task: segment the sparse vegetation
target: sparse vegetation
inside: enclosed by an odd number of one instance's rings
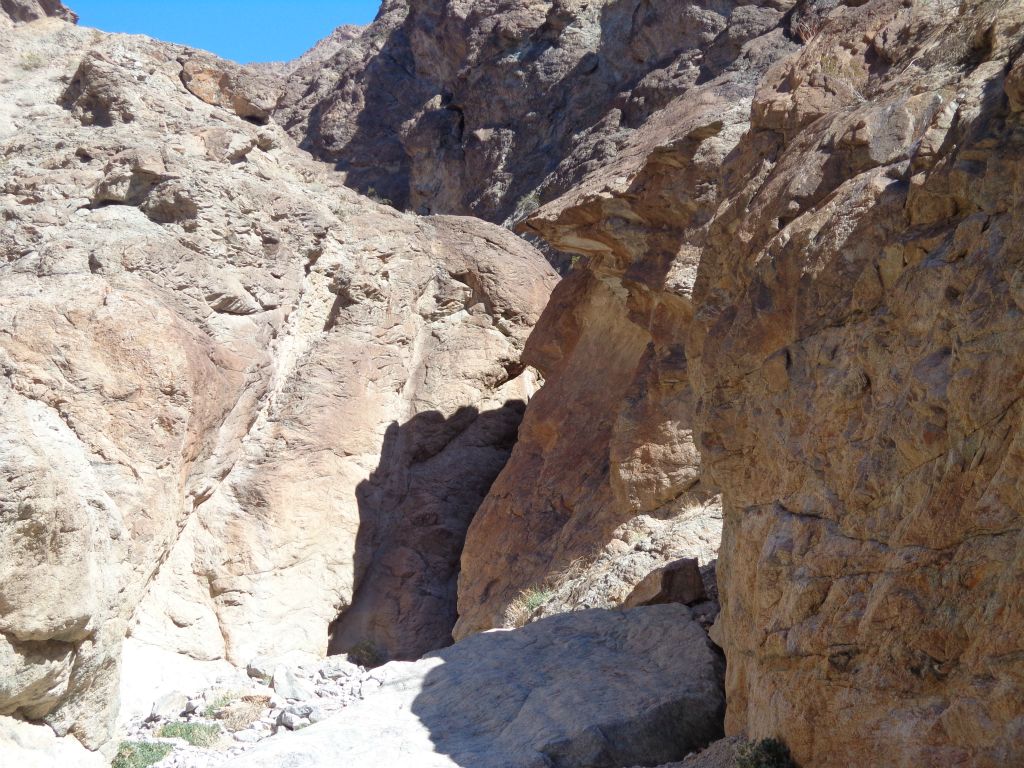
[[[548,601],[554,594],[552,590],[547,588],[534,588],[523,591],[508,607],[505,614],[505,626],[518,627],[525,626],[536,611]]]
[[[23,70],[29,71],[42,68],[46,62],[44,58],[38,53],[34,52],[30,52],[21,57],[17,65]]]
[[[386,661],[385,655],[371,641],[365,640],[350,648],[347,652],[348,659],[353,663],[368,668],[379,666]]]
[[[222,692],[216,696],[213,700],[208,703],[202,711],[203,716],[211,719],[216,718],[219,712],[233,702],[237,696],[230,692]]]
[[[220,739],[221,731],[220,727],[212,724],[177,722],[173,722],[162,726],[157,735],[163,738],[179,738],[183,739],[193,746],[200,747],[210,747]]]
[[[269,707],[270,701],[269,696],[251,694],[244,695],[222,707],[215,716],[224,726],[228,731],[233,733],[247,728],[259,719],[263,711]]]
[[[788,748],[780,741],[776,739],[765,739],[758,742],[746,744],[739,748],[736,759],[736,768],[797,768],[790,755]]]
[[[174,750],[170,744],[135,741],[122,741],[112,763],[112,768],[146,768],[160,761]]]
[[[391,207],[395,207],[393,203],[390,199],[380,196],[377,192],[374,187],[369,187],[366,192],[366,196],[372,200],[380,204],[386,205]]]

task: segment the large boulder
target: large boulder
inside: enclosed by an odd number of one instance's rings
[[[719,686],[724,663],[684,605],[661,605],[622,611],[586,611],[544,619],[521,629],[481,633],[417,662],[392,662],[374,672],[381,688],[338,715],[287,738],[265,742],[227,765],[239,768],[323,768],[342,764],[351,768],[539,768],[556,764],[565,768],[609,768],[636,763],[649,765],[681,757],[717,738],[724,699]]]
[[[108,762],[98,753],[88,751],[79,741],[72,737],[59,738],[46,726],[34,725],[7,717],[0,717],[0,765],[22,768],[106,768]]]

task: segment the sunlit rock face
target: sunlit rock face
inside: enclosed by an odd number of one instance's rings
[[[331,626],[368,572],[380,584],[412,582],[431,601],[399,617],[389,605],[364,599],[368,637],[386,654],[421,653],[449,642],[461,533],[507,454],[535,380],[518,355],[556,277],[538,252],[508,231],[467,218],[415,219],[353,193],[262,116],[277,87],[272,73],[254,73],[179,46],[82,29],[55,17],[14,24],[6,17],[0,33],[0,497],[0,714],[42,720],[94,748],[109,737],[116,712],[120,645],[125,634],[200,658],[244,663],[256,655],[297,649],[325,653]],[[393,520],[396,511],[359,492],[381,475],[409,482],[426,515]],[[402,546],[431,553],[419,562],[404,556]],[[450,465],[456,462],[465,472],[456,484]]]
[[[696,309],[692,296],[707,222],[715,216],[721,170],[749,126],[750,103],[767,68],[797,48],[778,25],[781,11],[745,6],[732,9],[726,28],[690,63],[705,72],[627,136],[612,160],[591,171],[572,189],[528,219],[524,228],[561,250],[579,253],[582,259],[558,287],[526,347],[525,359],[544,373],[547,384],[528,409],[513,456],[471,525],[463,560],[456,637],[508,623],[510,610],[523,595],[551,589],[551,604],[541,611],[620,605],[650,572],[678,558],[696,558],[710,579],[721,536],[721,507],[715,484],[708,481],[697,446],[696,420],[698,404],[684,343]]]
[[[77,20],[77,15],[58,0],[0,0],[0,23],[12,22],[17,23],[29,22],[47,17],[53,17],[60,18],[73,23]]]

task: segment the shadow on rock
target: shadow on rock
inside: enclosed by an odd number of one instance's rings
[[[331,718],[282,739],[270,739],[228,764],[232,768],[323,768],[342,765],[351,768],[605,768],[666,764],[721,738],[725,703],[723,684],[725,662],[685,605],[664,604],[623,610],[590,610],[547,617],[519,629],[480,633],[415,662],[392,662],[373,671],[362,683],[364,699]]]
[[[360,519],[355,558],[356,587],[352,604],[331,627],[331,653],[352,652],[359,662],[372,666],[390,659],[413,659],[452,643],[451,632],[456,620],[456,599],[459,564],[467,528],[493,482],[505,464],[515,442],[526,404],[512,399],[499,408],[481,413],[476,408],[463,407],[447,418],[437,411],[420,413],[401,426],[396,422],[387,428],[378,468],[356,488]]]
[[[435,750],[449,757],[454,764],[468,768],[527,768],[583,766],[597,768],[638,764],[657,764],[678,759],[722,736],[724,708],[723,676],[724,661],[685,606],[672,604],[621,611],[592,610],[542,619],[519,630],[490,632],[471,636],[439,656],[447,661],[428,672],[411,710],[428,730]]]

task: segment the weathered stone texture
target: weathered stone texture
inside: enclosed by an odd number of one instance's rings
[[[533,215],[526,224],[559,247],[588,255],[590,264],[563,284],[527,349],[549,349],[562,366],[565,347],[595,328],[608,345],[588,352],[589,364],[570,369],[572,380],[618,384],[625,364],[636,383],[601,405],[613,412],[661,397],[666,359],[685,361],[688,407],[666,401],[664,420],[687,425],[700,452],[700,483],[722,490],[725,522],[718,572],[723,612],[712,634],[729,658],[727,732],[785,739],[800,764],[822,766],[858,764],[1002,766],[1023,760],[1022,664],[1021,416],[1024,340],[1017,284],[1022,262],[1020,58],[1024,13],[1017,2],[872,2],[798,4],[783,25],[796,50],[747,82],[723,79],[692,89],[649,120],[618,159]],[[521,503],[506,481],[526,459],[533,427],[546,412],[543,396],[527,414],[521,443],[473,528]],[[581,484],[571,470],[607,453],[605,438],[591,439],[582,457],[555,431],[546,432],[544,462],[567,467],[572,488]],[[494,579],[483,566],[464,572],[466,617],[486,616]],[[562,486],[538,496],[517,529],[549,527]],[[652,340],[653,371],[617,351],[627,337]],[[586,315],[597,294],[630,309],[615,321]],[[569,386],[555,367],[547,391]],[[645,466],[652,475],[665,460],[650,452]],[[716,86],[734,102],[712,101]]]
[[[560,0],[550,3],[509,2],[505,0],[387,0],[374,23],[326,63],[316,62],[293,71],[275,117],[313,154],[336,163],[351,187],[389,199],[401,207],[422,212],[470,213],[492,221],[517,220],[617,157],[636,128],[685,89],[716,76],[733,61],[748,40],[775,26],[788,3],[686,2],[671,0]]]
[[[417,219],[357,196],[297,148],[279,126],[257,125],[276,85],[205,54],[139,37],[114,36],[44,19],[0,28],[0,376],[0,713],[42,720],[94,747],[109,737],[116,713],[119,648],[125,634],[200,658],[244,663],[256,655],[298,649],[323,654],[331,624],[368,572],[381,584],[414,581],[432,600],[420,615],[368,601],[377,642],[385,654],[417,654],[445,643],[454,618],[455,578],[465,525],[508,452],[522,406],[536,385],[518,355],[556,277],[538,252],[510,233],[479,221],[447,217]],[[424,498],[451,498],[426,517],[384,520],[393,510],[366,502],[356,490],[379,475],[418,477],[411,489]],[[401,572],[377,565],[377,558],[429,541],[432,559],[404,563]],[[401,434],[400,451],[381,452],[393,433]],[[356,541],[359,530],[378,532],[372,542]],[[450,464],[463,470],[456,484]]]
[[[482,633],[416,662],[393,662],[374,671],[370,679],[380,687],[336,716],[283,740],[273,739],[226,764],[226,768],[325,768],[339,764],[356,768],[458,768],[539,768],[556,765],[572,768],[612,768],[641,761],[648,764],[680,756],[704,746],[720,734],[722,660],[684,605],[661,605],[621,611],[587,611],[546,618],[521,629]]]

